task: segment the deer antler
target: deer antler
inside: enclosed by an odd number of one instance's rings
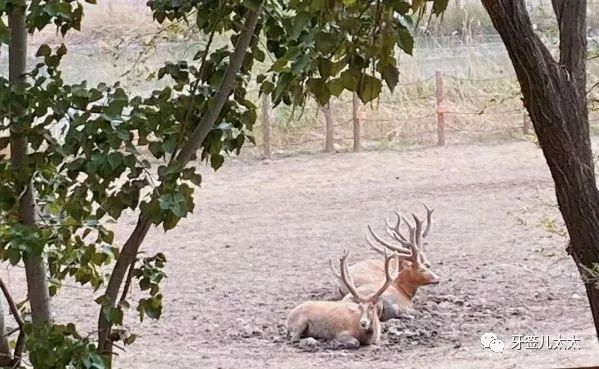
[[[340,272],[341,272],[340,276],[342,281],[345,285],[350,293],[354,296],[357,301],[362,302],[368,301],[362,296],[358,293],[353,280],[348,270],[347,265],[347,258],[349,254],[349,250],[345,250],[340,260]]]
[[[427,225],[425,230],[422,236],[422,238],[426,238],[428,235],[431,229],[432,223],[432,215],[435,209],[433,209],[429,208],[426,204],[423,204],[426,210],[427,214]]]
[[[424,226],[424,222],[417,216],[413,212],[414,225],[398,211],[395,211],[397,219],[394,225],[387,219],[385,219],[386,225],[386,232],[393,237],[393,239],[400,243],[401,247],[392,244],[386,241],[376,234],[368,224],[368,228],[375,241],[389,249],[398,253],[398,256],[414,256],[414,252],[408,250],[418,249],[418,260],[428,266],[430,265],[428,260],[424,252],[423,240],[428,236],[432,226],[432,215],[435,210],[430,208],[424,203],[426,211],[426,229]],[[372,249],[383,255],[383,248],[374,244],[372,240],[367,235],[367,241]],[[402,233],[400,228],[402,222],[407,226],[409,234],[407,236]]]
[[[399,211],[395,211],[397,218],[396,224],[393,227],[387,218],[385,218],[386,226],[386,232],[395,239],[401,242],[402,241],[408,241],[405,237],[401,232],[400,228],[401,222],[402,217]]]
[[[329,266],[334,276],[339,280],[341,280],[341,276],[338,271],[334,269],[333,263],[331,259],[329,259]]]
[[[395,276],[392,275],[391,270],[391,260],[398,257],[397,253],[390,256],[385,255],[385,274],[386,278],[384,283],[382,287],[365,301],[369,302],[376,303],[384,292],[387,289],[391,282],[397,278],[399,272],[399,268],[394,272]]]
[[[400,254],[409,255],[410,251],[403,246],[403,245],[407,245],[408,242],[397,237],[393,237],[402,244],[402,246],[396,245],[394,245],[386,241],[375,233],[371,225],[368,225],[368,229],[374,240],[389,249]],[[380,247],[374,245],[367,234],[366,239],[369,244],[375,251],[379,251]]]

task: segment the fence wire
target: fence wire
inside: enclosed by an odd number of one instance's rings
[[[370,147],[404,145],[435,144],[442,134],[446,144],[484,141],[512,137],[521,137],[525,134],[533,134],[532,125],[522,105],[516,74],[512,74],[483,78],[446,74],[442,74],[442,81],[436,80],[438,75],[434,74],[416,81],[407,80],[398,84],[393,91],[386,91],[379,99],[360,107],[358,113],[362,146]],[[289,112],[276,109],[271,112],[271,147],[276,151],[320,151],[324,146],[326,135],[325,117],[315,103],[307,107],[302,117],[290,117]],[[351,150],[354,138],[353,100],[351,94],[345,94],[330,103],[333,121],[331,129],[336,148]],[[599,123],[599,112],[591,111],[589,124]],[[259,146],[262,136],[262,132],[256,132]],[[438,91],[439,83],[444,87]],[[257,131],[261,130],[261,125],[257,125]]]

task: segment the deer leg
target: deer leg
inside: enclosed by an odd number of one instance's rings
[[[345,332],[338,334],[333,341],[334,344],[341,347],[351,349],[356,349],[360,347],[360,343],[358,339],[349,334]]]
[[[288,328],[287,336],[293,344],[294,343],[298,343],[304,335],[308,327],[308,323],[307,319],[302,319],[297,322]]]
[[[385,299],[383,302],[383,311],[381,317],[381,321],[387,321],[391,319],[398,318],[403,318],[412,319],[415,317],[412,315],[416,314],[416,310],[411,307],[407,306],[403,306],[399,304],[394,303]]]

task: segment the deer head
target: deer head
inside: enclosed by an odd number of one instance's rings
[[[388,287],[397,277],[398,269],[391,273],[391,262],[397,255],[388,256],[385,251],[385,280],[382,286],[376,291],[368,297],[364,297],[358,292],[354,282],[348,270],[347,263],[347,258],[350,253],[346,250],[340,260],[340,275],[335,271],[330,260],[329,261],[331,268],[336,276],[343,282],[351,295],[353,296],[353,300],[359,305],[360,313],[359,326],[361,330],[367,331],[372,330],[374,326],[379,320],[380,315],[382,311],[382,306],[379,302],[381,296]]]
[[[427,220],[426,228],[422,226],[424,222],[414,214],[412,214],[415,222],[414,226],[402,215],[396,210],[397,220],[394,226],[386,219],[386,231],[400,244],[392,244],[376,234],[370,225],[368,225],[368,230],[374,241],[367,235],[366,239],[371,248],[379,253],[384,254],[386,249],[392,250],[398,257],[400,268],[399,278],[415,287],[439,283],[441,278],[430,269],[430,263],[424,252],[423,240],[428,236],[432,225],[432,214],[434,210],[424,205],[427,212]],[[403,234],[400,228],[402,221],[406,224],[410,235],[407,237]],[[376,245],[375,241],[383,246]]]

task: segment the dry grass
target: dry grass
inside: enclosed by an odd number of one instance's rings
[[[95,5],[83,3],[84,9],[84,17],[81,32],[73,31],[66,35],[66,42],[70,44],[87,44],[91,42],[97,42],[100,47],[109,40],[115,37],[121,37],[129,35],[151,34],[159,28],[158,24],[152,21],[151,10],[146,6],[147,0],[104,0]],[[36,33],[32,40],[34,44],[63,42],[62,37],[52,27],[48,27],[41,32]]]

